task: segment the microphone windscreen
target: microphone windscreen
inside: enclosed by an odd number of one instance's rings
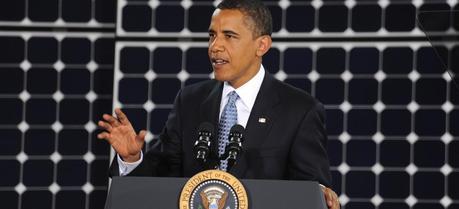
[[[214,130],[214,126],[210,123],[208,122],[205,122],[201,123],[198,129],[198,132],[203,132],[203,131],[211,133],[213,136],[214,131],[212,130]]]
[[[230,133],[233,133],[244,134],[245,129],[244,128],[242,125],[236,124],[230,129]]]

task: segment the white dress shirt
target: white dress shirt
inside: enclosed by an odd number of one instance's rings
[[[245,128],[246,126],[252,109],[259,91],[265,75],[265,68],[261,65],[259,70],[257,74],[247,82],[235,90],[229,83],[225,81],[223,86],[222,97],[220,105],[220,109],[219,118],[220,118],[224,107],[228,101],[229,98],[228,95],[231,91],[236,91],[240,98],[236,101],[237,113],[237,123],[241,125]],[[117,159],[119,167],[119,172],[120,176],[124,176],[128,174],[138,166],[142,162],[143,158],[143,154],[141,151],[140,160],[131,163],[123,161],[119,155],[117,155]]]

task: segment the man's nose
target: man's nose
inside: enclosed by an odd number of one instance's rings
[[[214,52],[219,52],[224,51],[224,46],[221,39],[218,37],[216,37],[211,41],[210,46],[211,52],[216,53]]]

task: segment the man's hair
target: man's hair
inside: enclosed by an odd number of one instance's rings
[[[246,23],[249,27],[253,27],[254,37],[262,36],[263,35],[267,35],[271,36],[272,32],[272,17],[270,12],[268,8],[259,0],[224,0],[219,4],[218,4],[217,8],[222,10],[227,9],[235,9],[241,11],[244,15],[248,17],[252,20],[253,24]]]

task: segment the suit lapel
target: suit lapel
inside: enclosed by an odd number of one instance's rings
[[[245,138],[243,144],[243,150],[245,151],[250,150],[254,148],[260,147],[268,136],[271,128],[276,119],[279,111],[274,108],[280,103],[278,92],[274,87],[275,80],[270,74],[266,73],[250,115],[246,126],[245,133]],[[231,173],[232,173],[238,177],[244,177],[244,174],[247,168],[247,164],[246,161],[248,156],[243,153],[243,157],[238,159],[237,164],[231,169]]]
[[[218,154],[218,126],[220,106],[222,91],[223,86],[221,82],[217,82],[213,89],[210,92],[207,98],[201,103],[200,110],[200,123],[204,122],[208,122],[214,125],[214,134],[213,139],[211,143],[211,156],[209,156],[209,160],[208,164],[209,168],[217,161],[214,160],[218,158],[217,152]]]

